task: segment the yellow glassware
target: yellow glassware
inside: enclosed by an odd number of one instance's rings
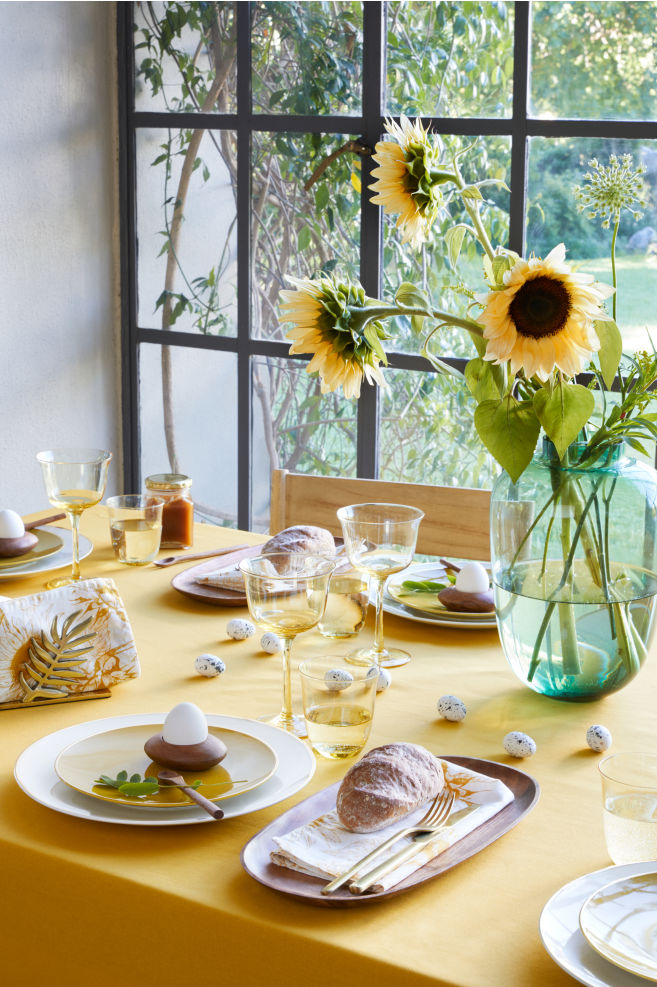
[[[283,705],[280,713],[274,716],[265,716],[261,719],[301,737],[307,736],[305,719],[292,713],[290,652],[292,640],[299,634],[316,626],[324,613],[330,577],[336,563],[323,557],[289,553],[272,553],[244,560],[239,565],[244,576],[248,607],[254,620],[266,629],[278,635],[283,641]]]
[[[80,579],[79,552],[79,528],[81,512],[101,501],[105,489],[109,464],[113,454],[105,450],[85,448],[62,448],[40,452],[36,457],[41,466],[48,499],[52,505],[65,511],[71,524],[72,534],[72,571],[70,577],[61,577],[46,583],[48,589],[63,586]]]

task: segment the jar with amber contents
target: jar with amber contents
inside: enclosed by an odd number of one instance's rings
[[[190,548],[193,543],[193,503],[190,493],[192,481],[188,476],[173,473],[153,474],[145,479],[146,491],[164,499],[162,522],[162,536],[160,544],[162,548]]]

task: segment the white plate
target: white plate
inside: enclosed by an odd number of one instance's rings
[[[657,874],[653,872],[645,875],[634,875],[619,879],[593,893],[585,903],[580,913],[580,927],[584,936],[593,949],[612,963],[621,968],[653,982],[657,981]]]
[[[156,818],[140,809],[98,800],[72,789],[58,778],[53,765],[60,752],[70,744],[109,730],[141,724],[162,724],[165,713],[130,715],[101,719],[73,725],[46,736],[35,742],[20,755],[15,765],[14,776],[20,788],[31,798],[43,805],[56,811],[88,820],[126,825],[181,825],[213,821],[209,815],[196,807],[158,810]],[[221,803],[226,818],[247,814],[275,804],[295,794],[304,787],[314,774],[316,763],[312,750],[296,737],[270,725],[247,719],[210,714],[206,718],[210,725],[247,733],[267,743],[278,756],[278,767],[272,778],[257,788]]]
[[[497,626],[494,613],[489,615],[478,614],[471,616],[461,614],[457,617],[450,615],[429,614],[408,607],[392,597],[386,590],[384,595],[383,608],[385,612],[418,622],[445,627],[491,629]],[[418,563],[390,577],[386,585],[398,585],[406,580],[416,578],[421,580],[430,579],[441,579],[445,574],[445,569],[442,565],[435,563]]]
[[[10,568],[0,570],[0,579],[4,580],[20,578],[22,576],[31,576],[38,573],[55,570],[72,564],[72,534],[70,528],[47,527],[41,530],[49,530],[58,535],[62,540],[63,544],[61,549],[52,555],[21,565],[17,565]],[[92,541],[80,534],[79,541],[79,549],[80,559],[86,558],[91,552],[93,548]]]
[[[655,861],[609,867],[583,876],[569,883],[555,893],[545,906],[541,915],[539,929],[544,947],[557,964],[571,976],[588,987],[640,987],[651,982],[620,969],[609,962],[593,950],[584,937],[579,926],[579,915],[583,905],[595,891],[621,878],[655,872]]]

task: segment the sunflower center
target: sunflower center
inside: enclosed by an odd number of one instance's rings
[[[540,276],[525,282],[516,294],[508,309],[516,329],[520,335],[536,339],[556,335],[561,331],[567,322],[571,311],[571,302],[569,293],[563,282],[546,276]]]

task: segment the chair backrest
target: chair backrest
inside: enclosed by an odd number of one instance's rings
[[[273,470],[272,475],[270,532],[274,534],[286,527],[296,524],[312,524],[324,527],[338,537],[342,532],[336,514],[337,508],[355,503],[378,502],[404,504],[419,508],[425,515],[419,529],[417,551],[424,554],[486,560],[490,559],[489,522],[490,491],[485,490],[340,477],[331,477],[293,473],[286,470]]]

